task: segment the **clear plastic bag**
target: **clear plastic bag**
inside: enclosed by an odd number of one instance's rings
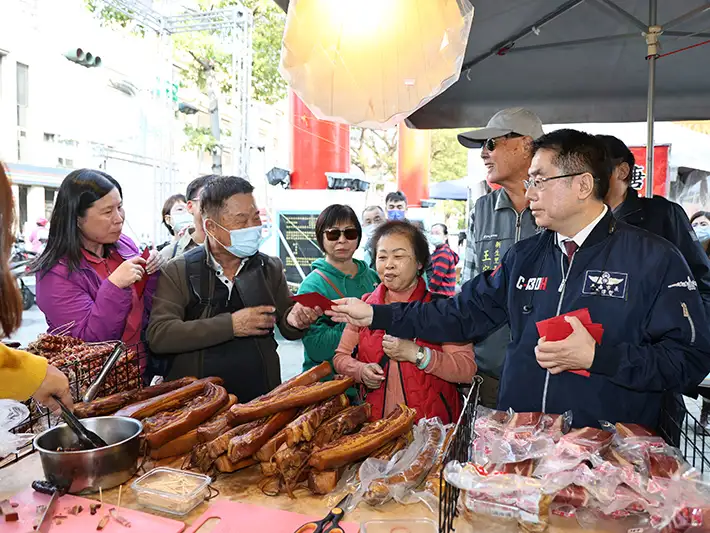
[[[484,408],[479,408],[478,416],[483,418],[476,420],[476,430],[477,438],[473,449],[474,453],[473,457],[475,462],[482,465],[489,463],[499,464],[506,463],[517,463],[546,456],[554,447],[556,442],[569,430],[572,419],[571,411],[558,415],[535,412],[517,413],[511,410],[505,413]]]
[[[429,492],[425,491],[418,492],[414,491],[426,477],[441,453],[446,434],[446,429],[439,418],[420,420],[413,430],[414,438],[411,444],[388,461],[384,461],[370,458],[364,461],[359,470],[360,488],[353,499],[353,507],[364,501],[370,505],[381,505],[392,499],[403,504],[408,504],[424,501],[433,508],[434,503]]]
[[[447,482],[465,491],[463,497],[464,508],[470,513],[485,514],[498,517],[513,518],[519,521],[522,528],[533,533],[546,530],[549,524],[549,510],[558,488],[546,486],[542,480],[511,474],[487,473],[485,469],[477,465],[471,464],[463,465],[455,460],[445,466],[444,473]]]
[[[604,453],[610,446],[614,435],[609,432],[593,428],[583,428],[574,430],[567,434],[562,436],[552,452],[541,460],[534,474],[537,477],[544,477],[554,473],[573,469],[582,462],[589,462],[594,465],[599,464],[603,461],[600,454]]]
[[[0,459],[4,458],[11,454],[15,453],[31,442],[35,435],[30,433],[22,433],[14,434],[9,431],[19,425],[29,417],[30,412],[27,406],[15,400],[3,399],[0,402]]]

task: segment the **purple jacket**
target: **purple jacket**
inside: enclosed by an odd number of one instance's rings
[[[50,331],[71,324],[66,334],[91,342],[101,342],[121,339],[132,302],[132,288],[120,289],[107,279],[102,281],[99,276],[86,259],[82,258],[78,270],[71,272],[63,259],[47,272],[36,274],[36,300],[39,307],[45,315]],[[149,278],[144,291],[144,307],[143,328],[147,325],[159,273],[155,273]],[[139,254],[138,248],[129,237],[122,235],[115,244],[118,254],[126,260]]]

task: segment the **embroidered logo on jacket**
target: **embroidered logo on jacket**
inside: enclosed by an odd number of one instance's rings
[[[668,288],[685,288],[690,291],[698,290],[698,286],[697,281],[688,276],[687,280],[678,282],[670,285],[669,284]]]
[[[582,294],[591,295],[595,295],[625,299],[628,279],[628,273],[587,270],[585,274],[584,286],[582,290]]]
[[[545,291],[547,287],[548,277],[534,277],[527,279],[521,276],[520,276],[516,284],[516,288],[519,290],[534,291]]]

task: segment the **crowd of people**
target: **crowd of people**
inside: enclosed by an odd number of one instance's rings
[[[400,402],[416,408],[419,417],[439,417],[446,423],[458,420],[462,406],[462,389],[482,375],[481,403],[492,408],[559,413],[572,409],[574,426],[598,425],[600,420],[630,422],[657,428],[664,404],[681,393],[693,394],[710,370],[710,261],[710,214],[701,211],[689,219],[681,207],[661,197],[641,198],[629,183],[635,160],[630,150],[618,138],[566,129],[545,133],[537,115],[517,107],[494,114],[485,128],[459,135],[460,143],[480,150],[493,191],[477,200],[472,210],[461,280],[447,225],[436,222],[427,230],[408,218],[407,198],[400,192],[389,193],[383,206],[369,206],[359,215],[348,205],[333,204],[319,213],[314,237],[323,254],[300,285],[299,294],[318,293],[336,303],[330,311],[293,302],[281,260],[261,253],[262,222],[250,182],[237,176],[202,176],[166,201],[161,217],[172,239],[145,256],[124,232],[123,194],[119,182],[103,172],[85,169],[69,173],[59,189],[45,249],[34,263],[38,303],[50,327],[90,342],[121,340],[139,351],[145,383],[188,376],[224,378],[226,389],[245,402],[271,391],[282,381],[275,327],[288,340],[302,339],[304,371],[327,360],[335,373],[352,376],[358,386],[348,392],[354,400],[371,402],[373,420],[388,415]],[[66,394],[66,378],[28,354],[2,347],[0,353],[1,395],[50,403],[49,392]],[[20,325],[15,286],[6,276],[11,234],[0,235],[1,323],[6,336]],[[537,322],[584,308],[605,330],[599,344],[577,317],[567,317],[573,334],[557,342],[539,336]],[[11,201],[3,200],[0,219],[11,219]]]

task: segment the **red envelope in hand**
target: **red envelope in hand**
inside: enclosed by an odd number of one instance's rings
[[[143,295],[149,276],[145,273],[140,280],[134,284],[138,296],[140,299]],[[150,255],[151,251],[149,248],[145,248],[141,255],[141,257],[147,261]]]
[[[313,292],[291,296],[292,300],[306,307],[314,309],[316,307],[320,307],[322,311],[330,310],[334,305],[332,301],[319,293]]]
[[[601,340],[603,335],[603,325],[592,323],[590,314],[587,308],[583,308],[563,315],[556,316],[546,320],[538,322],[536,324],[540,337],[545,337],[547,341],[560,341],[565,339],[572,334],[573,330],[572,326],[565,320],[565,316],[573,316],[579,319],[593,338],[597,344],[601,344]],[[585,370],[571,370],[570,372],[586,377],[590,376],[589,372]]]

